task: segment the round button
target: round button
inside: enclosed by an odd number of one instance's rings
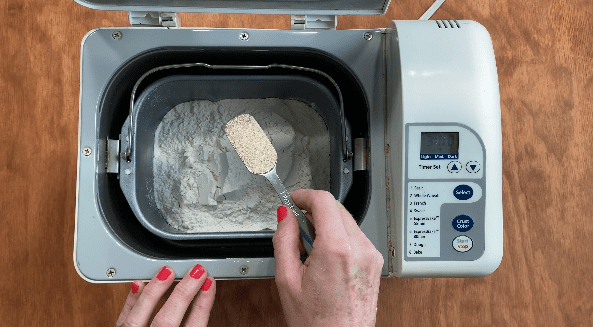
[[[466,185],[458,185],[453,191],[454,196],[459,200],[466,200],[470,199],[473,195],[474,191],[473,190],[470,186]]]
[[[466,165],[466,170],[471,173],[477,173],[480,171],[481,167],[480,163],[476,161],[469,161]]]
[[[470,230],[473,226],[473,222],[472,218],[466,215],[459,215],[453,219],[452,224],[454,229],[460,232],[466,232]]]
[[[473,246],[473,241],[468,237],[464,235],[462,235],[455,238],[452,243],[454,249],[459,252],[466,252],[470,250]]]
[[[463,166],[461,162],[457,161],[452,161],[448,164],[447,168],[450,173],[459,173],[463,168]]]

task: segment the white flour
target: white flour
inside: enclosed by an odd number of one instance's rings
[[[281,203],[275,191],[264,177],[251,174],[244,165],[225,135],[225,124],[233,118],[244,113],[249,113],[256,119],[270,140],[278,154],[277,173],[289,191],[304,188],[329,190],[329,134],[321,116],[311,107],[298,101],[275,99],[228,99],[214,103],[203,100],[179,104],[165,116],[155,132],[154,159],[154,190],[157,207],[170,225],[186,233],[209,232],[257,231],[264,229],[276,230],[276,209]]]

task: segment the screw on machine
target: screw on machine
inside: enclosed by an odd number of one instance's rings
[[[247,274],[249,270],[248,266],[244,265],[240,267],[240,273],[243,275],[247,275]]]

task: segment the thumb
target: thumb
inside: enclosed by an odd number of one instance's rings
[[[300,272],[302,264],[300,257],[300,252],[299,248],[300,240],[300,234],[297,219],[293,212],[284,206],[280,206],[277,210],[278,225],[272,241],[273,241],[276,271],[275,275],[277,280],[281,280],[288,283],[293,286],[297,286],[300,290],[301,276]]]

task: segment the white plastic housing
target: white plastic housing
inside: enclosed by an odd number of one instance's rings
[[[387,156],[388,170],[387,174],[390,202],[389,212],[390,272],[399,277],[456,277],[485,276],[496,270],[502,259],[503,249],[502,170],[502,143],[499,87],[493,48],[489,33],[482,25],[472,21],[394,21],[387,30],[386,54],[387,66],[387,141],[390,147]],[[441,260],[407,261],[404,254],[404,219],[406,170],[406,124],[430,124],[436,123],[450,123],[465,126],[477,133],[483,142],[486,154],[485,181],[484,253],[476,260],[445,261]]]

